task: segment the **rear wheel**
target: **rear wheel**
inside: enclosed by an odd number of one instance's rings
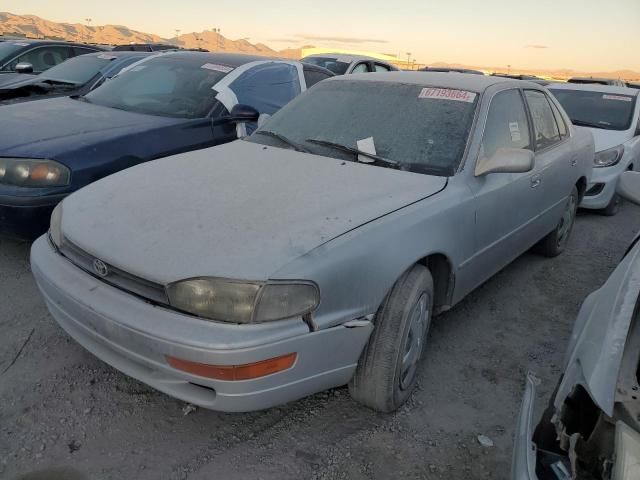
[[[600,214],[607,216],[613,216],[617,214],[619,210],[622,199],[618,194],[614,194],[609,204],[604,209],[600,210]]]
[[[415,385],[431,319],[433,298],[433,281],[429,270],[421,265],[415,265],[397,281],[376,315],[375,326],[368,343],[363,352],[354,376],[349,385],[350,393],[355,400],[377,411],[386,412],[394,411],[406,401]]]
[[[579,193],[575,185],[572,191],[566,202],[563,214],[556,228],[539,242],[534,248],[535,252],[548,257],[555,257],[564,251],[568,242],[574,224],[578,206]]]

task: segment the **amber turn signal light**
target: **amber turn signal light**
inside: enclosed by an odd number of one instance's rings
[[[292,367],[297,357],[297,353],[291,353],[285,355],[253,363],[240,365],[214,365],[194,362],[166,355],[167,362],[174,368],[194,375],[221,380],[232,381],[255,379],[286,370]]]

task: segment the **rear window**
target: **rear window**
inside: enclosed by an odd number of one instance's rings
[[[628,130],[631,126],[636,100],[635,96],[630,95],[578,90],[558,89],[551,89],[553,94],[563,107],[574,124],[587,127],[621,131]]]
[[[263,128],[292,140],[315,154],[343,159],[355,159],[352,154],[309,141],[310,139],[336,143],[355,149],[364,142],[374,146],[377,155],[402,164],[402,169],[414,172],[448,176],[454,173],[462,159],[479,95],[473,92],[425,87],[421,85],[368,81],[323,81],[290,103],[268,121]],[[249,141],[281,145],[267,136],[258,134],[250,137]]]

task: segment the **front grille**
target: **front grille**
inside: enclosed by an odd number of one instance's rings
[[[83,250],[79,247],[65,238],[58,250],[60,253],[75,265],[96,278],[106,283],[122,290],[163,305],[168,305],[169,303],[164,286],[141,278],[130,274],[113,266],[106,264],[108,268],[108,272],[106,276],[101,276],[97,274],[94,268],[94,262],[97,258]]]

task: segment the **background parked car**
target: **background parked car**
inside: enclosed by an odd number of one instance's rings
[[[387,62],[371,57],[361,55],[333,54],[317,54],[308,56],[300,60],[304,63],[315,65],[325,68],[337,75],[351,74],[356,73],[381,72],[396,71],[398,68]]]
[[[170,50],[175,49],[180,49],[180,47],[173,45],[168,44],[150,43],[137,43],[139,44],[131,43],[133,44],[117,45],[111,50],[115,52],[120,51],[131,51],[150,52],[154,52]]]
[[[512,480],[578,479],[601,480],[634,480],[640,478],[640,382],[638,376],[640,350],[640,234],[629,248],[626,254],[604,285],[585,299],[576,321],[567,352],[564,372],[541,420],[534,428],[533,422],[538,380],[531,372],[527,378],[526,389],[516,431],[512,468]],[[619,193],[636,204],[640,204],[640,175],[636,172],[624,172],[621,178]]]
[[[68,194],[100,178],[139,163],[169,155],[232,141],[255,128],[260,116],[274,113],[313,83],[333,75],[320,67],[304,66],[299,62],[270,59],[256,56],[175,51],[154,55],[142,60],[100,87],[82,96],[50,99],[0,107],[0,234],[31,238],[46,231],[53,207]]]
[[[408,397],[414,387],[432,316],[448,309],[530,247],[549,257],[562,253],[571,234],[577,206],[592,169],[593,139],[589,132],[575,130],[557,102],[540,85],[485,76],[450,73],[394,72],[331,78],[297,98],[245,140],[143,164],[96,182],[64,200],[52,215],[50,238],[43,236],[32,247],[32,270],[53,316],[83,346],[118,369],[172,396],[212,409],[234,411],[262,409],[347,383],[354,399],[379,411],[395,411]],[[562,134],[550,137],[560,123]]]
[[[580,84],[595,84],[612,86],[623,87],[627,87],[624,81],[618,79],[614,79],[591,77],[573,77],[568,80],[567,83]]]
[[[80,55],[104,50],[102,48],[92,45],[60,41],[44,40],[21,39],[0,42],[0,79],[0,84],[13,80],[11,73],[41,73],[61,63],[70,58]]]
[[[575,125],[589,129],[595,138],[596,153],[593,176],[580,207],[599,210],[606,215],[614,215],[619,210],[620,196],[616,194],[616,187],[619,176],[625,170],[640,170],[640,113],[639,90],[593,84],[564,84],[557,83],[547,86],[562,105]]]
[[[484,75],[484,73],[480,71],[471,69],[458,68],[438,67],[431,67],[427,66],[419,69],[416,71],[433,72],[447,72],[464,73],[471,74]]]
[[[117,74],[124,68],[144,58],[151,54],[144,52],[120,52],[106,52],[92,53],[72,58],[38,75],[21,75],[13,82],[0,86],[0,104],[15,103],[59,96],[83,95],[93,90]]]

